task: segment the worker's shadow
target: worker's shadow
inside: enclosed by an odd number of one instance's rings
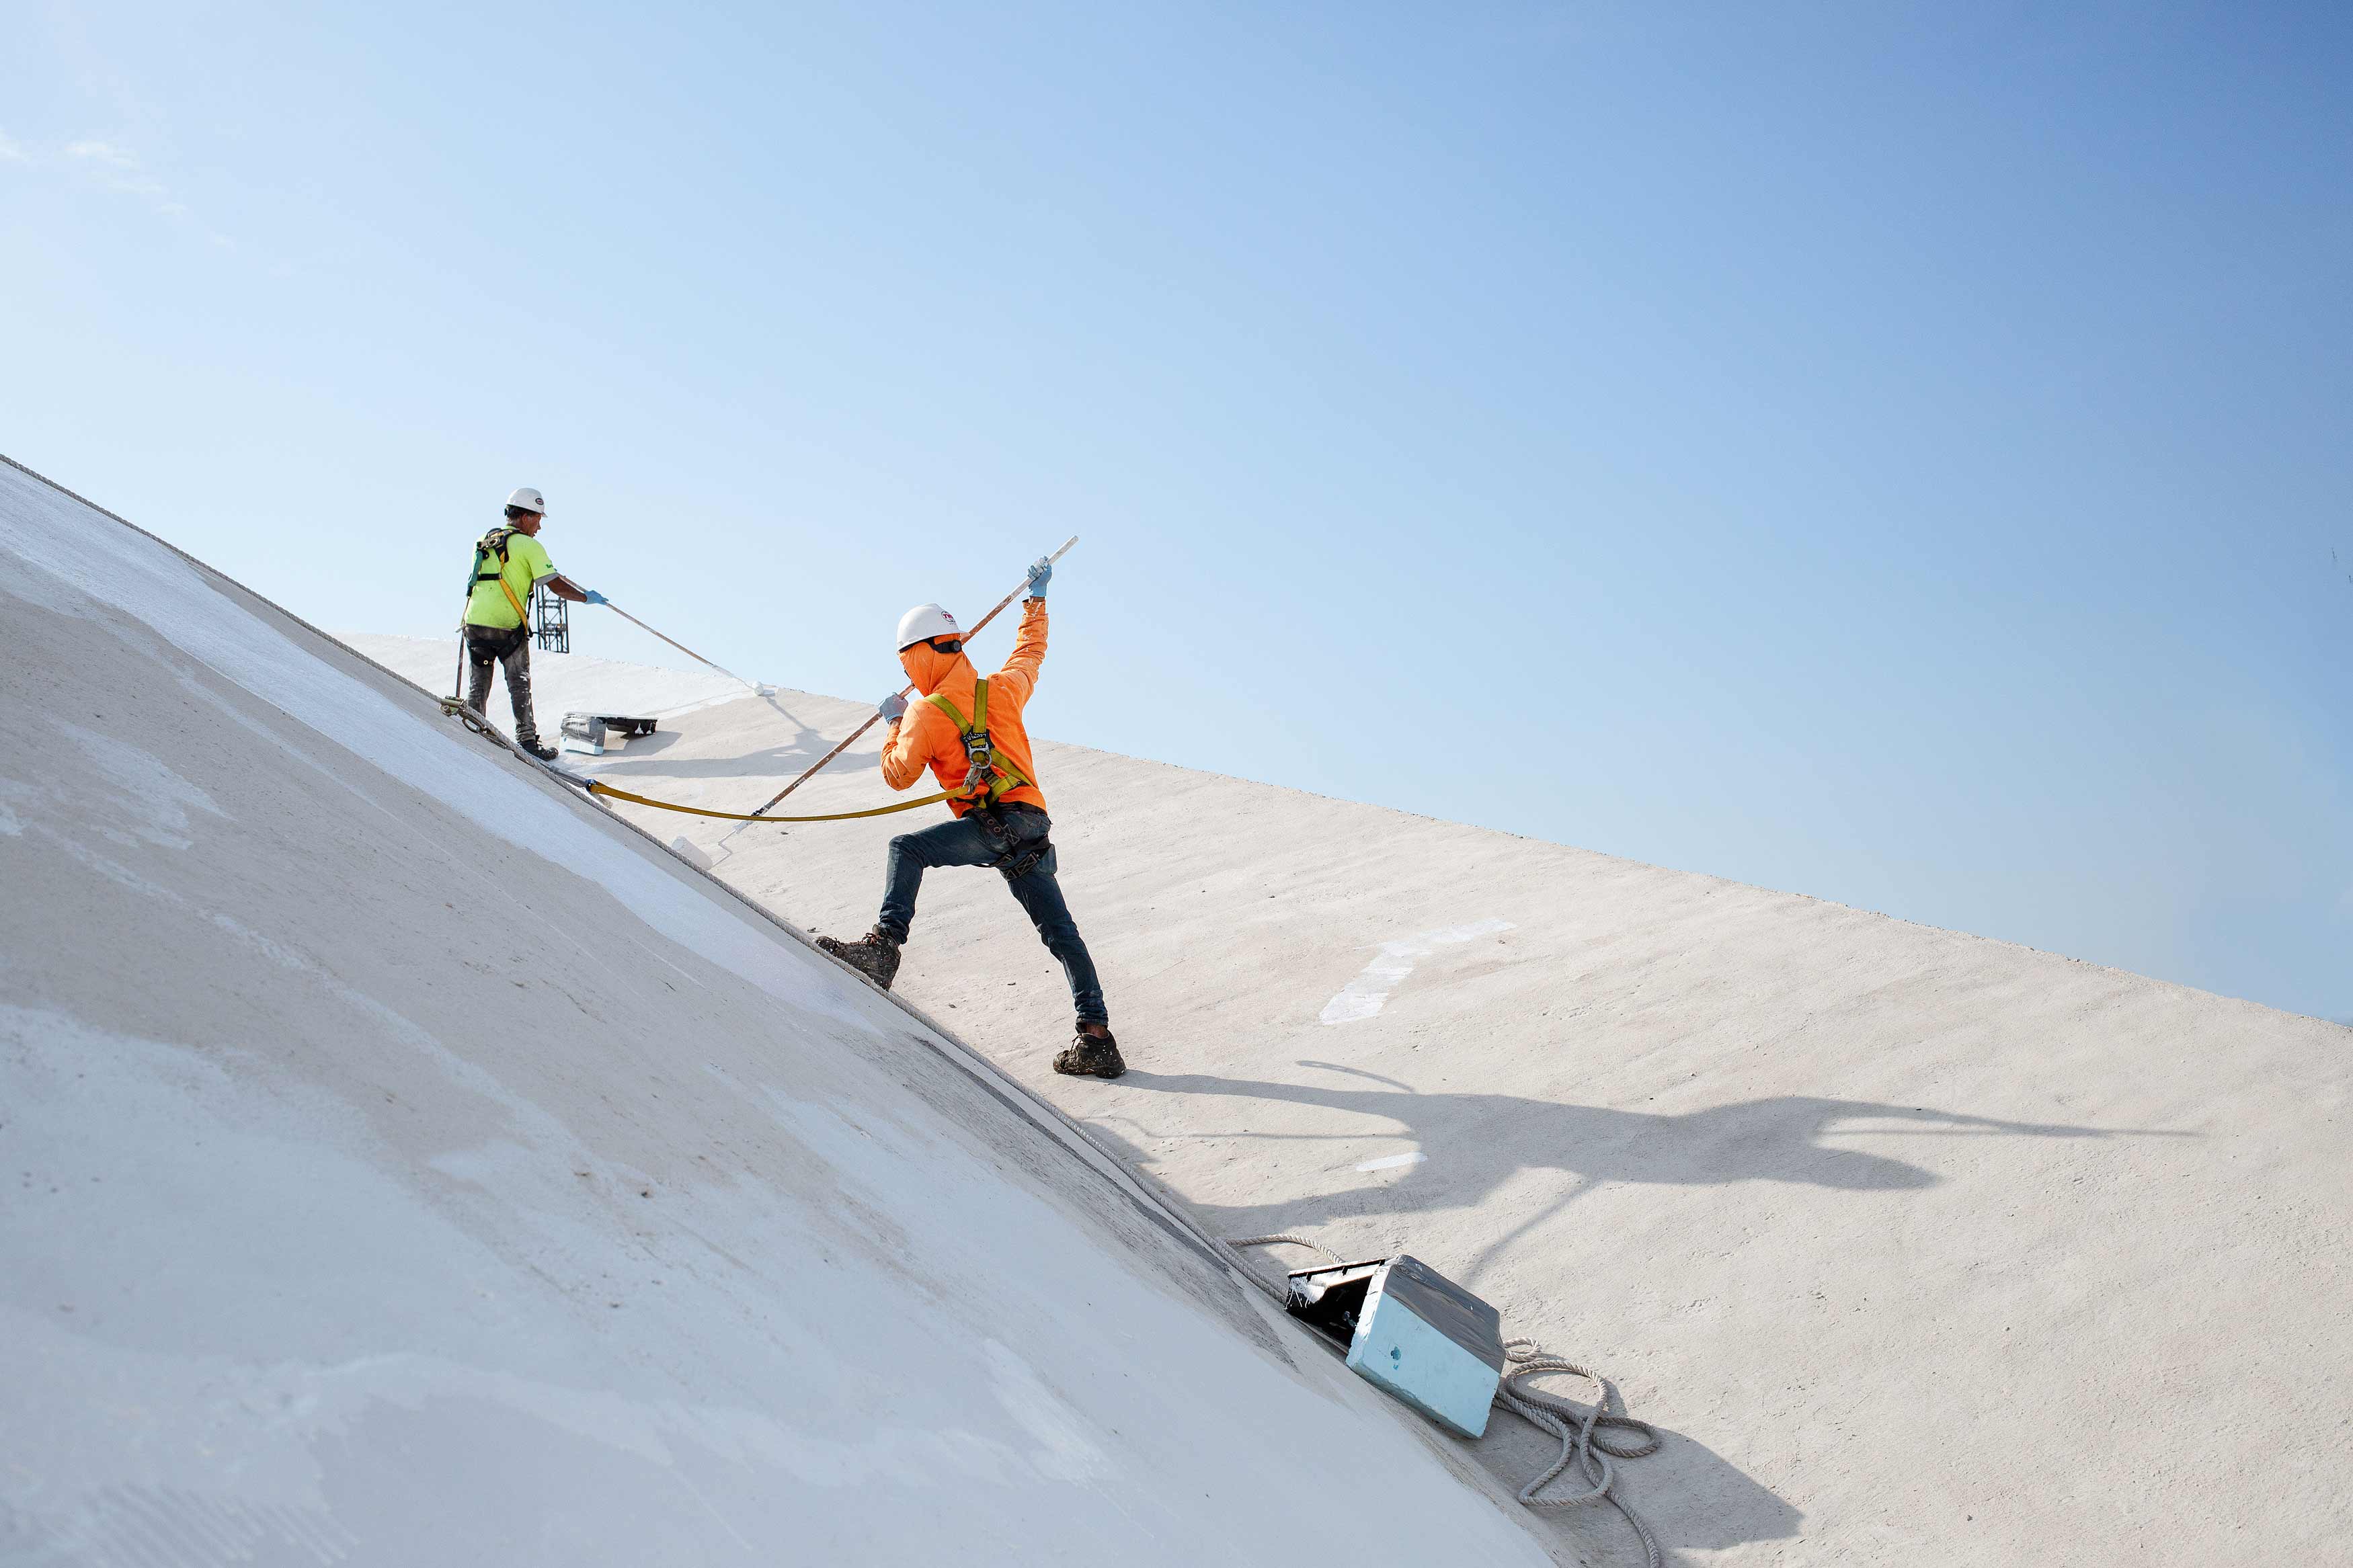
[[[1689,1185],[1773,1181],[1855,1191],[1923,1189],[1941,1179],[1927,1169],[1893,1157],[1822,1142],[1840,1131],[1923,1137],[2004,1135],[2051,1138],[2105,1138],[2129,1134],[2121,1130],[2014,1121],[1931,1109],[1812,1097],[1772,1097],[1676,1114],[1659,1114],[1493,1094],[1418,1091],[1396,1080],[1331,1064],[1303,1062],[1301,1066],[1378,1086],[1293,1084],[1131,1070],[1122,1086],[1320,1107],[1386,1121],[1431,1159],[1399,1178],[1373,1177],[1350,1188],[1283,1202],[1212,1211],[1231,1234],[1258,1233],[1345,1216],[1406,1214],[1473,1206],[1524,1171],[1552,1170],[1576,1179],[1573,1186],[1482,1251],[1464,1273],[1473,1279],[1510,1243],[1544,1223],[1576,1196],[1605,1183]],[[1362,1143],[1367,1132],[1293,1133],[1254,1131],[1246,1126],[1231,1131],[1188,1130],[1186,1136],[1289,1142],[1331,1141]]]
[[[1405,1136],[1430,1158],[1396,1174],[1366,1175],[1350,1188],[1264,1205],[1194,1205],[1214,1234],[1230,1237],[1303,1228],[1338,1218],[1451,1211],[1478,1205],[1525,1171],[1558,1171],[1571,1184],[1473,1258],[1460,1276],[1470,1284],[1511,1245],[1561,1212],[1575,1197],[1604,1183],[1697,1185],[1767,1180],[1855,1192],[1925,1189],[1942,1179],[1921,1164],[1824,1142],[1838,1133],[2104,1139],[2128,1134],[2119,1130],[2015,1121],[1927,1108],[1786,1095],[1667,1115],[1492,1094],[1415,1091],[1409,1085],[1336,1064],[1300,1062],[1300,1067],[1342,1079],[1328,1085],[1280,1083],[1130,1069],[1121,1087],[1317,1107],[1378,1120],[1386,1128],[1299,1133],[1256,1131],[1243,1113],[1232,1131],[1203,1128],[1197,1115],[1180,1136],[1293,1143],[1329,1141],[1363,1146],[1368,1136]],[[1796,1536],[1802,1513],[1700,1443],[1666,1433],[1667,1444],[1648,1484],[1642,1460],[1625,1467],[1627,1499],[1673,1548],[1701,1551]],[[1593,1508],[1554,1517],[1584,1554],[1608,1563],[1640,1561],[1613,1514]],[[1552,1442],[1499,1415],[1496,1425],[1506,1470],[1533,1474],[1551,1460]],[[1151,1159],[1140,1144],[1166,1137],[1144,1117],[1094,1118],[1088,1126],[1144,1166]]]

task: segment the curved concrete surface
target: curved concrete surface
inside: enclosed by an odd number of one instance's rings
[[[1151,1194],[989,1068],[544,773],[459,730],[417,691],[147,538],[6,466],[0,474],[0,1561],[11,1563],[1193,1563],[1314,1557],[1345,1533],[1352,1561],[1544,1563],[1548,1552],[1475,1469],[1312,1343]]]
[[[1693,874],[1049,742],[1039,752],[1070,898],[1098,958],[1132,1073],[1115,1084],[1056,1079],[1045,1068],[1069,1017],[1060,976],[992,875],[935,872],[927,888],[900,988],[1182,1196],[1220,1234],[1304,1229],[1353,1257],[1408,1248],[1481,1289],[1514,1328],[1619,1376],[1634,1408],[1670,1431],[1664,1453],[1627,1467],[1626,1492],[1687,1563],[2334,1562],[2353,1549],[2348,1224],[2353,1197],[2347,1029],[2043,953]],[[685,714],[669,740],[586,766],[627,789],[745,810],[864,715],[862,706],[786,692]],[[811,930],[855,933],[871,921],[891,820],[746,831],[623,805],[649,831],[705,846],[723,879]],[[818,811],[883,802],[869,745],[794,797]],[[1577,1514],[1553,1528],[1596,1561],[1633,1562],[1617,1521]],[[1507,1426],[1474,1451],[1516,1480],[1540,1445]],[[1048,657],[1032,726],[1079,728],[1054,708],[1055,660]],[[365,639],[405,665],[438,645]]]

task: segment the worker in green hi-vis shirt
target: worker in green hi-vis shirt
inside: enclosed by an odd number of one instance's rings
[[[478,541],[463,633],[470,670],[467,705],[479,714],[484,713],[494,663],[503,665],[513,715],[515,742],[543,760],[553,760],[557,752],[541,743],[533,710],[529,658],[531,636],[527,609],[533,591],[543,582],[556,596],[576,603],[605,604],[603,594],[583,590],[558,573],[537,538],[544,521],[546,504],[540,490],[526,486],[514,491],[504,508],[505,521]]]

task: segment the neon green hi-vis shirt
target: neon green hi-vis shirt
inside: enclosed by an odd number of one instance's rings
[[[544,548],[530,536],[517,531],[510,536],[503,577],[517,601],[528,607],[534,584],[556,573]],[[497,580],[476,582],[466,612],[467,624],[496,629],[518,627],[522,621]]]

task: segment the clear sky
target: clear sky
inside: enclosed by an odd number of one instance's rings
[[[0,448],[336,629],[441,633],[455,620],[470,543],[514,484],[545,489],[550,552],[568,574],[733,668],[806,689],[877,697],[896,680],[890,629],[920,599],[976,613],[1068,533],[1039,732],[1817,895],[2332,1017],[2353,1015],[2353,742],[2345,691],[2353,623],[2353,12],[2337,5],[51,5],[27,0],[0,63]],[[580,651],[642,658],[659,646],[586,611]]]

